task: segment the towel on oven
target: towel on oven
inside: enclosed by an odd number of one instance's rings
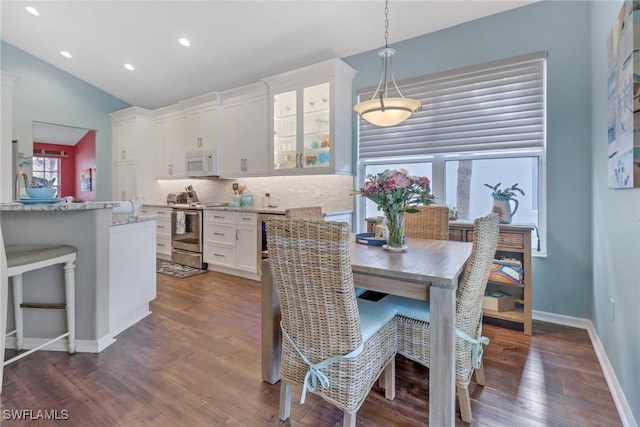
[[[176,226],[175,230],[176,234],[180,235],[185,233],[186,224],[185,219],[185,213],[183,212],[179,211],[177,212],[176,213]]]

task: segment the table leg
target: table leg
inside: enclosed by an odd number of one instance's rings
[[[455,289],[433,283],[430,288],[430,309],[431,313],[430,344],[429,395],[429,426],[455,426]]]
[[[280,310],[279,301],[275,290],[273,286],[269,262],[267,259],[262,260],[262,324],[262,380],[271,384],[277,383],[280,378],[280,357],[281,345],[280,320]]]

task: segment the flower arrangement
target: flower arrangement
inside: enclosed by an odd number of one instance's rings
[[[435,198],[431,192],[429,178],[411,175],[404,169],[398,170],[386,170],[377,174],[368,175],[364,186],[354,192],[354,194],[360,194],[376,203],[378,210],[382,211],[386,217],[387,235],[387,245],[394,248],[403,247],[404,221],[405,214],[418,212],[417,206],[434,204]]]
[[[499,183],[493,186],[485,183],[484,185],[492,190],[492,196],[496,196],[510,198],[516,196],[515,192],[519,192],[523,195],[525,195],[524,191],[518,187],[518,183],[516,183],[511,186],[504,189],[500,189],[501,183]]]
[[[435,197],[431,194],[430,181],[427,177],[422,177],[410,175],[406,169],[394,170],[387,170],[380,173],[368,175],[364,186],[353,193],[360,194],[376,203],[380,211],[386,212],[390,211],[407,212],[417,212],[416,206],[423,205],[429,205],[435,203]]]

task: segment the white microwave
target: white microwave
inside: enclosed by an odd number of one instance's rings
[[[196,177],[219,176],[217,158],[217,153],[216,149],[211,151],[202,151],[186,152],[186,164],[185,169],[187,177]]]

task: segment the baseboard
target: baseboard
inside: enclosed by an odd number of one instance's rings
[[[137,307],[131,309],[124,315],[120,315],[120,317],[111,321],[110,330],[110,336],[116,336],[125,330],[132,326],[138,322],[151,314],[148,302],[144,302]]]
[[[209,262],[208,266],[208,270],[223,273],[240,277],[248,279],[260,281],[261,277],[256,273],[248,272],[236,269],[215,265],[210,264]]]
[[[114,342],[116,341],[112,335],[108,335],[98,340],[76,340],[76,352],[81,353],[99,353]],[[68,352],[68,340],[64,338],[50,344],[42,349],[46,351],[55,351]],[[35,348],[47,342],[50,339],[42,338],[32,338],[24,337],[24,348],[28,350],[29,349]],[[6,348],[8,349],[15,348],[15,337],[11,336],[6,338]]]
[[[593,326],[591,320],[587,319],[563,315],[552,313],[533,310],[532,313],[532,318],[536,320],[563,325],[566,326],[575,327],[581,329],[589,329],[590,325]]]
[[[638,427],[637,423],[622,389],[595,328],[591,320],[580,318],[533,310],[532,315],[533,319],[582,329],[585,329],[588,333],[613,398],[617,409],[624,427]]]

